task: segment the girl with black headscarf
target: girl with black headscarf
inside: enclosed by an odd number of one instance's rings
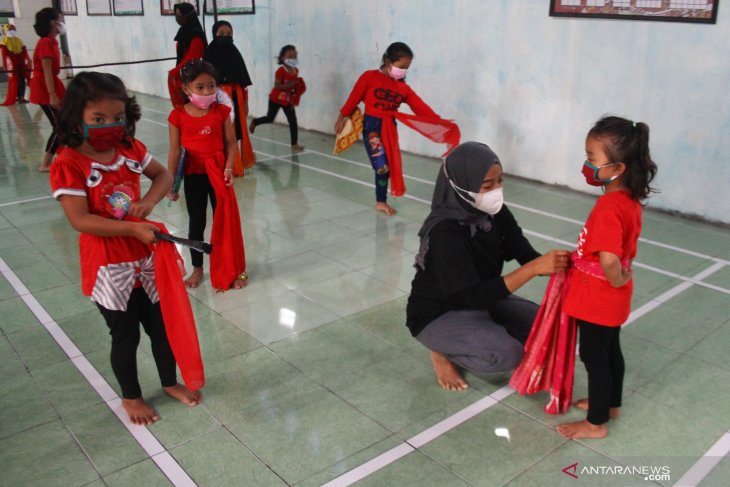
[[[235,117],[234,124],[236,136],[240,143],[240,151],[235,160],[233,171],[234,176],[243,176],[244,169],[252,167],[255,163],[255,158],[248,133],[245,129],[245,121],[248,114],[248,98],[247,87],[252,85],[251,80],[244,61],[239,51],[233,43],[233,33],[231,24],[224,19],[215,23],[212,28],[213,40],[206,48],[204,59],[214,66],[218,74],[218,87],[224,90],[232,100]]]
[[[168,87],[171,101],[173,106],[184,105],[186,102],[184,94],[182,90],[182,84],[180,76],[180,70],[189,60],[202,58],[204,54],[207,41],[205,34],[196,13],[195,8],[192,4],[186,3],[178,3],[174,5],[175,18],[180,27],[174,39],[176,42],[176,66],[168,72]]]
[[[432,351],[432,359],[439,384],[447,390],[462,390],[469,387],[458,368],[481,374],[509,371],[518,365],[523,355],[523,347],[538,311],[539,305],[511,294],[535,276],[551,274],[567,268],[569,252],[560,250],[553,250],[541,256],[523,235],[510,210],[502,202],[502,167],[498,157],[487,145],[475,142],[466,142],[455,149],[447,158],[438,174],[430,213],[419,232],[421,242],[416,261],[417,269],[407,307],[407,323],[412,335]],[[514,259],[522,266],[502,277],[504,263]]]

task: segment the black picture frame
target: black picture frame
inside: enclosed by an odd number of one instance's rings
[[[716,24],[719,0],[615,0],[611,1],[579,0],[550,0],[549,15],[553,17],[595,18],[602,19],[655,21]]]
[[[59,11],[65,16],[78,16],[78,8],[76,0],[59,0],[58,4],[59,6]]]
[[[111,0],[95,0],[94,3],[101,3],[105,4],[109,8],[104,12],[100,12],[92,11],[89,6],[90,2],[94,1],[94,0],[86,0],[87,6],[87,16],[112,16],[112,9]]]

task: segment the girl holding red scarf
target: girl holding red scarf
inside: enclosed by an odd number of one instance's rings
[[[435,142],[446,143],[449,147],[449,151],[458,145],[460,136],[458,126],[454,123],[440,118],[405,82],[406,73],[412,62],[414,56],[412,51],[405,43],[395,42],[388,47],[382,58],[382,64],[379,69],[367,71],[360,76],[346,102],[341,109],[335,125],[335,134],[340,134],[346,124],[346,120],[355,110],[362,100],[366,104],[363,127],[363,137],[367,154],[375,171],[376,209],[390,216],[395,214],[396,210],[387,204],[388,180],[392,183],[391,193],[397,197],[402,196],[406,190],[403,179],[400,148],[395,123],[396,119],[419,132]],[[397,111],[402,103],[408,104],[416,116],[403,114]]]
[[[135,123],[142,116],[134,97],[129,97],[122,81],[114,75],[94,72],[81,72],[70,82],[67,98],[59,114],[58,136],[64,147],[51,168],[51,184],[53,195],[60,203],[71,225],[81,233],[79,240],[83,292],[96,303],[109,328],[112,339],[111,358],[112,368],[121,388],[122,404],[133,424],[147,425],[159,420],[158,414],[143,398],[137,375],[136,351],[140,340],[140,322],[150,337],[153,355],[164,392],[189,406],[196,406],[202,399],[199,389],[204,385],[203,368],[192,313],[178,265],[182,262],[173,245],[166,243],[156,244],[155,232],[166,232],[162,225],[143,220],[170,189],[171,178],[165,168],[151,157],[142,143],[134,139]],[[153,180],[145,196],[141,196],[140,173]],[[180,367],[186,386],[177,382],[176,365]]]
[[[213,287],[219,291],[244,288],[247,284],[246,264],[239,212],[233,185],[233,168],[237,147],[236,135],[230,117],[231,108],[216,102],[216,72],[211,63],[199,59],[188,62],[181,70],[183,89],[190,101],[184,105],[175,107],[168,117],[170,145],[168,168],[171,174],[177,174],[181,152],[184,147],[184,187],[186,206],[190,220],[189,225],[189,239],[203,240],[206,223],[207,203],[209,198],[214,214],[211,240],[212,246],[210,275]],[[190,250],[194,269],[184,283],[191,288],[198,288],[203,277],[203,257],[198,251]],[[180,195],[174,192],[168,197],[175,202]]]

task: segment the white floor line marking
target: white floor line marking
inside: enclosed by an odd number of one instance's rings
[[[9,202],[4,203],[0,204],[0,207],[4,207],[16,205],[31,202],[48,199],[52,199],[52,195],[45,195],[47,196],[42,196],[15,201]]]
[[[388,465],[416,450],[406,443],[402,443],[395,447],[374,458],[368,462],[357,467],[334,479],[321,486],[323,487],[345,487],[353,484],[365,478]]]
[[[42,324],[75,366],[124,426],[173,484],[177,486],[192,486],[197,485],[182,468],[169,454],[164,447],[148,428],[132,424],[122,406],[122,402],[114,390],[103,377],[86,358],[1,257],[0,258],[0,272],[11,285],[17,294],[25,303],[38,320]]]
[[[730,432],[727,432],[714,444],[708,450],[674,485],[674,487],[694,487],[699,485],[711,472],[730,452]]]
[[[675,246],[644,238],[639,238],[640,242],[668,249],[676,252],[730,265],[730,261]],[[582,226],[586,222],[549,212],[514,203],[507,201],[507,205],[526,211]],[[370,168],[370,165],[317,151],[308,149],[303,153],[295,155],[301,155],[309,153],[363,167]],[[435,185],[434,181],[424,179],[404,174],[404,179],[408,179],[430,185]],[[288,146],[288,144],[271,139],[254,135],[250,137],[279,145]],[[167,126],[167,124],[144,118],[141,119],[145,121],[162,126]],[[166,113],[157,110],[147,109],[149,111],[164,114]],[[271,159],[277,159],[276,157],[266,155]]]
[[[259,151],[254,151],[273,160],[278,160],[284,162],[317,172],[328,175],[366,187],[373,187],[372,183],[367,182],[346,176],[323,169],[293,161],[284,156],[276,156]],[[709,283],[706,283],[698,279],[684,276],[676,273],[638,262],[634,261],[633,266],[638,267],[704,287],[711,289],[730,295],[730,289],[723,288]],[[523,233],[527,235],[534,236],[545,240],[554,242],[571,248],[575,248],[575,242],[570,242],[565,240],[529,230],[523,228]],[[425,204],[430,205],[431,201],[408,194],[402,198],[410,199]],[[716,265],[721,267],[727,264],[714,258]]]

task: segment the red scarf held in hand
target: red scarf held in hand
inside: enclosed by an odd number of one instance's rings
[[[194,317],[187,292],[183,279],[184,274],[183,261],[174,244],[170,242],[162,241],[152,245],[154,254],[155,284],[157,288],[166,334],[186,387],[193,391],[201,389],[205,383],[204,369],[199,345]],[[157,226],[163,234],[169,233],[163,224],[127,216],[125,220],[130,221],[151,223]]]
[[[381,136],[387,157],[390,170],[391,194],[396,197],[404,196],[406,189],[403,176],[402,162],[397,131],[394,119],[413,129],[434,142],[447,144],[447,150],[441,157],[446,157],[460,142],[460,131],[455,122],[436,117],[420,116],[396,112],[391,116],[382,116]]]
[[[213,249],[210,255],[210,274],[212,286],[216,289],[224,291],[230,289],[235,280],[246,270],[245,254],[238,205],[233,187],[226,186],[224,176],[225,159],[221,151],[213,158],[209,158],[205,160],[207,174],[215,193],[216,205],[211,235],[211,242]]]

